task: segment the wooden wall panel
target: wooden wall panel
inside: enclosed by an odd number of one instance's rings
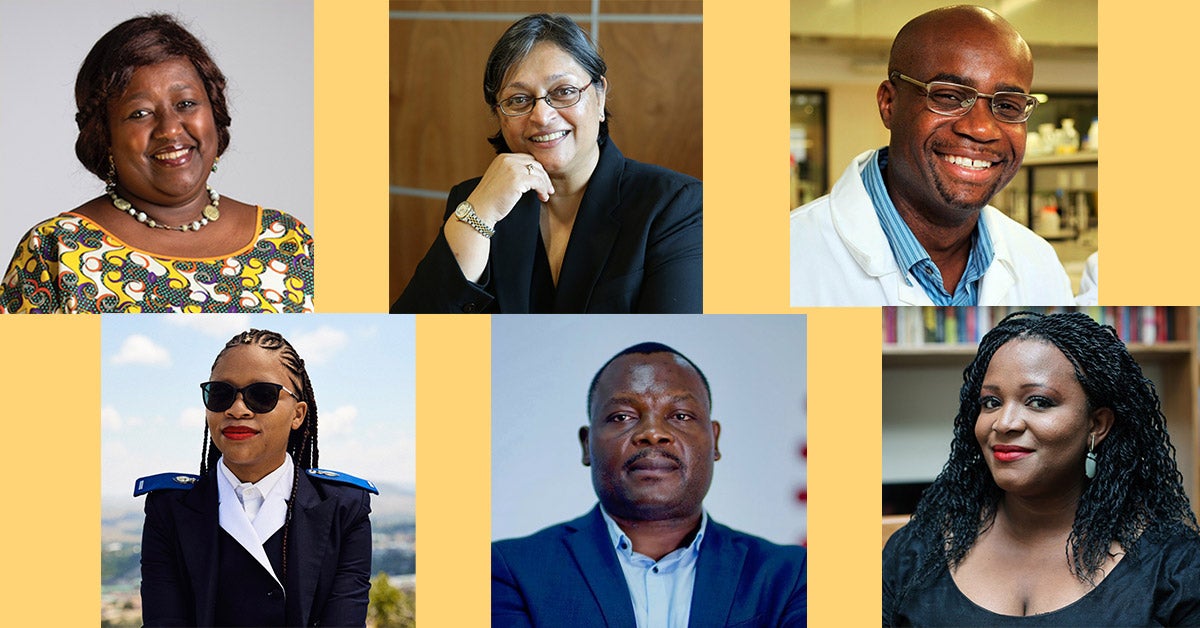
[[[390,203],[390,241],[394,244],[390,249],[389,304],[399,297],[411,278],[416,267],[441,229],[446,204],[444,200],[399,196],[392,196]],[[406,246],[395,246],[401,242],[408,242]]]
[[[391,118],[391,185],[446,191],[458,182],[481,174],[496,155],[486,138],[499,128],[482,97],[482,74],[484,64],[493,44],[507,25],[491,22],[406,21],[392,20],[391,25],[391,78],[390,82]]]
[[[654,0],[650,2],[643,0],[602,0],[600,4],[600,14],[681,14],[700,15],[702,11],[702,0]]]
[[[586,14],[591,12],[591,0],[411,0],[390,0],[390,10],[397,11],[446,12],[464,12],[477,13],[494,12],[531,14],[545,12],[554,13]],[[606,2],[601,2],[602,9]],[[636,4],[640,0],[633,0]],[[675,4],[673,1],[666,4]]]
[[[700,24],[650,24],[602,23],[599,28],[602,51],[609,68],[608,76],[610,84],[608,106],[613,118],[610,122],[610,134],[627,157],[663,166],[702,179],[702,57]]]
[[[481,84],[484,65],[492,46],[511,22],[470,20],[396,19],[390,20],[390,184],[395,186],[447,193],[455,183],[481,175],[496,155],[485,139],[499,129],[498,123],[483,101]],[[702,178],[702,24],[692,23],[599,22],[599,46],[609,68],[610,133],[626,156]],[[403,291],[416,265],[436,235],[445,202],[393,194],[391,206],[391,298]],[[555,1],[495,0],[468,2],[421,0],[392,0],[389,7],[395,11],[536,13],[541,12],[589,14],[591,3],[586,0]],[[700,14],[700,1],[647,2],[606,0],[600,3],[601,13]],[[590,33],[591,23],[580,23]]]

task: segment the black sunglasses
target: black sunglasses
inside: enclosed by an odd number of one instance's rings
[[[200,384],[203,394],[203,403],[208,410],[214,412],[223,412],[232,406],[238,394],[241,393],[245,406],[254,413],[266,413],[272,411],[278,403],[280,390],[286,392],[300,402],[300,397],[280,384],[264,382],[256,382],[239,389],[226,382],[220,381],[210,381]]]

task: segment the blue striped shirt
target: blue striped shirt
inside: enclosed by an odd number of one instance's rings
[[[882,147],[862,171],[861,177],[897,263],[900,268],[907,271],[905,278],[906,284],[911,285],[907,273],[915,278],[935,305],[944,306],[978,305],[979,284],[994,256],[993,245],[984,220],[980,215],[974,235],[966,268],[953,294],[946,292],[941,272],[900,215],[889,197],[882,174],[888,159],[887,147]]]

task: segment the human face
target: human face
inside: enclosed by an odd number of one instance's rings
[[[223,455],[226,466],[242,481],[256,482],[284,462],[290,433],[303,424],[308,405],[281,390],[278,404],[271,412],[258,414],[247,408],[240,392],[231,407],[223,412],[206,411],[207,424],[214,443]],[[300,390],[276,353],[254,345],[240,345],[228,349],[215,364],[210,377],[211,381],[224,381],[239,389],[254,382],[276,383],[292,391]]]
[[[112,154],[121,193],[136,206],[140,203],[168,207],[177,207],[193,202],[207,202],[205,185],[218,151],[218,138],[210,102],[202,80],[187,58],[171,58],[166,61],[137,69],[123,93],[109,105],[108,116]]]
[[[1084,460],[1092,433],[1099,445],[1111,424],[1111,411],[1107,408],[1089,411],[1086,394],[1076,378],[1073,365],[1061,351],[1051,343],[1034,339],[1009,341],[994,353],[984,377],[980,394],[981,411],[975,422],[975,435],[996,484],[1007,493],[1025,496],[1079,496],[1084,479]]]
[[[945,116],[927,109],[925,92],[913,84],[898,80],[881,83],[877,95],[882,121],[891,132],[887,178],[889,193],[900,209],[913,211],[939,223],[958,223],[977,212],[1017,173],[1024,156],[1026,123],[1004,123],[995,119],[985,98],[962,117]],[[1029,93],[1032,81],[1032,63],[1022,42],[1015,41],[987,24],[967,23],[934,30],[912,36],[922,40],[923,55],[907,55],[899,62],[908,66],[894,69],[923,82],[944,81],[973,87],[983,93],[1010,91]]]
[[[711,420],[707,392],[697,372],[683,360],[671,353],[623,355],[611,363],[598,380],[590,413],[590,427],[580,428],[580,438],[583,449],[583,464],[591,466],[593,485],[601,503],[609,514],[625,520],[648,521],[697,516],[711,482],[713,462],[720,457],[717,445],[720,425]]]
[[[606,83],[603,79],[582,91],[580,102],[562,109],[551,108],[545,101],[536,102],[532,112],[523,116],[510,117],[497,112],[503,137],[513,152],[531,154],[544,168],[552,178],[565,178],[587,181],[599,159],[598,134],[603,115]],[[527,56],[508,71],[496,99],[503,100],[519,94],[541,97],[553,90],[566,86],[585,87],[592,79],[571,55],[555,44],[542,42],[535,45]]]

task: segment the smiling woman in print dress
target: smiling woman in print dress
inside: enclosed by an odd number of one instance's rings
[[[313,308],[313,241],[305,225],[284,212],[250,205],[220,195],[207,184],[230,140],[231,119],[225,93],[226,79],[201,43],[169,15],[150,15],[127,20],[106,33],[89,52],[78,73],[75,89],[79,133],[75,147],[78,160],[105,184],[105,193],[72,210],[35,225],[20,242],[0,285],[0,311],[14,313],[186,312],[307,312]]]

